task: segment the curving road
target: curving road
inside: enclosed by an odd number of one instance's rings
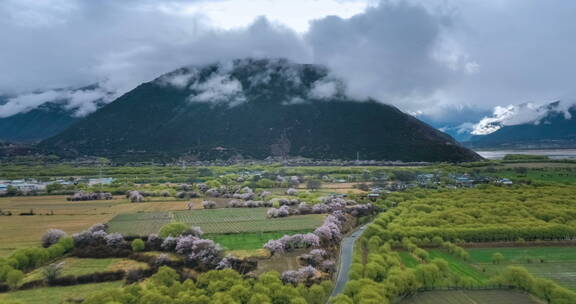
[[[348,276],[350,268],[352,261],[354,246],[355,241],[361,236],[367,225],[363,225],[347,237],[344,238],[341,243],[340,256],[340,260],[337,277],[334,288],[332,292],[331,297],[333,297],[343,292],[345,286],[348,280]]]

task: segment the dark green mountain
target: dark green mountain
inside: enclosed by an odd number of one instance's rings
[[[226,159],[232,157],[262,159],[272,156],[299,156],[317,159],[355,159],[358,153],[361,159],[416,161],[470,161],[480,159],[478,155],[455,142],[451,137],[400,111],[394,107],[371,101],[352,100],[344,95],[342,83],[328,75],[327,70],[319,66],[294,64],[283,60],[262,60],[244,59],[222,64],[183,68],[141,85],[56,136],[41,142],[40,148],[73,156],[92,155],[135,160],[172,158],[185,155],[199,159]]]
[[[576,106],[572,106],[568,111],[569,115],[557,109],[561,102],[556,102],[547,105],[545,110],[547,114],[536,122],[522,124],[502,127],[496,131],[487,135],[480,135],[474,136],[465,144],[470,147],[479,148],[576,148],[576,110]]]

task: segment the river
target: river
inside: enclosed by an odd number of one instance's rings
[[[478,154],[487,159],[495,160],[502,159],[505,155],[510,154],[516,154],[539,155],[543,155],[547,156],[551,159],[576,159],[576,149],[551,149],[549,150],[505,150],[483,151],[476,151]]]

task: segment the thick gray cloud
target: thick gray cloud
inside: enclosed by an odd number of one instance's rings
[[[466,68],[475,63],[466,60],[465,55],[448,45],[445,36],[449,35],[451,16],[434,13],[420,5],[410,4],[406,2],[395,3],[383,2],[380,6],[368,9],[365,13],[346,19],[331,17],[315,21],[312,25],[307,37],[314,53],[314,61],[329,66],[336,73],[347,81],[349,93],[360,98],[372,97],[384,102],[398,104],[406,110],[417,110],[422,102],[426,102],[425,98],[452,81],[456,77],[467,73]]]
[[[137,1],[133,0],[123,1],[102,0],[97,1],[77,0],[7,0],[0,5],[0,36],[4,38],[0,48],[0,69],[8,72],[0,73],[0,92],[8,92],[83,85],[105,79],[111,88],[126,91],[143,81],[147,81],[169,71],[185,65],[204,63],[230,58],[250,56],[263,56],[286,57],[302,61],[306,55],[301,39],[291,30],[261,18],[245,28],[225,31],[211,27],[203,16],[177,15],[163,11],[162,7],[171,3],[192,1]],[[47,4],[37,6],[35,2]]]
[[[521,104],[528,103],[542,105],[558,100],[563,100],[563,105],[568,106],[575,104],[574,99],[576,92],[573,83],[573,75],[576,68],[574,57],[576,53],[576,21],[573,16],[576,11],[576,2],[555,0],[549,1],[528,0],[490,1],[463,0],[456,3],[455,22],[458,26],[452,37],[463,45],[471,58],[480,64],[480,70],[442,89],[442,104],[459,104],[475,108],[494,108],[494,114],[483,122],[495,119],[507,125],[535,122],[534,115],[539,116],[535,109]],[[449,118],[452,112],[436,112],[438,119]],[[505,109],[525,109],[522,111],[501,111]]]
[[[122,93],[143,82],[182,66],[243,57],[284,57],[297,62],[325,64],[345,80],[350,94],[363,98],[369,96],[397,106],[412,113],[422,113],[437,121],[444,120],[457,124],[464,111],[481,113],[494,107],[533,101],[539,103],[560,99],[574,100],[573,74],[576,69],[576,22],[573,17],[576,5],[575,1],[503,0],[389,0],[373,6],[362,13],[347,19],[331,16],[313,21],[307,33],[300,33],[263,17],[244,27],[225,30],[214,27],[209,17],[198,13],[178,13],[188,5],[212,0],[2,0],[0,4],[0,94],[61,87],[74,87],[99,82],[107,89]],[[20,103],[21,109],[29,109],[27,105]]]
[[[4,3],[0,7],[0,26],[0,36],[5,37],[5,43],[0,44],[0,69],[9,73],[0,73],[0,92],[12,94],[34,90],[49,90],[40,94],[27,93],[8,100],[7,104],[0,108],[0,118],[31,110],[47,102],[56,101],[63,97],[61,93],[56,94],[51,88],[77,87],[98,82],[107,92],[115,92],[117,96],[144,82],[155,78],[162,74],[187,65],[202,64],[241,57],[284,57],[299,61],[307,61],[309,53],[302,40],[295,32],[281,25],[271,23],[263,16],[244,28],[229,30],[219,30],[206,23],[203,16],[182,16],[164,13],[157,5],[163,1],[47,1],[55,4],[52,9],[47,10],[29,3],[30,7]],[[92,99],[83,107],[77,107],[79,115],[84,115],[96,109]],[[82,99],[73,99],[75,103]]]

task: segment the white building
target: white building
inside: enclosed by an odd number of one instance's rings
[[[94,179],[90,179],[88,180],[88,184],[89,186],[96,185],[107,185],[111,184],[114,180],[114,178],[98,178]]]

